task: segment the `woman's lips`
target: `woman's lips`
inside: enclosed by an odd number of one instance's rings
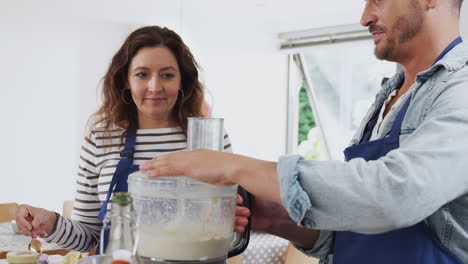
[[[152,103],[159,103],[165,101],[163,100],[167,100],[164,98],[146,98],[143,100],[148,101]]]

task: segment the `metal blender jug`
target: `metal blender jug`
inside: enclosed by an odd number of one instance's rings
[[[138,219],[138,227],[139,241],[137,250],[144,263],[171,263],[224,264],[228,258],[242,253],[248,245],[250,224],[244,233],[234,233],[233,228],[237,193],[243,195],[245,206],[249,206],[249,194],[239,186],[216,186],[196,181],[182,176],[149,178],[141,171],[137,171],[129,176],[128,181],[129,190],[134,198],[134,206]],[[215,118],[188,118],[187,149],[191,150],[203,148],[219,151],[224,151],[224,138],[223,119]]]

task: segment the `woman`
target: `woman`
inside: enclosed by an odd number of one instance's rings
[[[104,102],[99,109],[90,119],[90,130],[82,146],[77,181],[74,208],[70,221],[54,212],[26,205],[20,205],[16,217],[19,230],[25,235],[34,237],[43,236],[44,241],[57,243],[60,247],[81,251],[89,251],[98,244],[103,217],[108,208],[107,204],[112,192],[128,190],[126,180],[129,173],[138,169],[138,165],[157,156],[186,149],[187,118],[204,116],[204,88],[198,79],[198,66],[190,51],[177,34],[171,30],[156,26],[142,27],[130,34],[114,57],[103,79],[102,97]],[[231,152],[231,144],[225,134],[224,150]]]

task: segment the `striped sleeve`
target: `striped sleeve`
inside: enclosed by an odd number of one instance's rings
[[[44,238],[45,241],[55,243],[59,246],[65,248],[84,252],[89,251],[98,244],[102,222],[97,218],[101,204],[99,200],[97,187],[99,175],[96,168],[96,163],[97,147],[94,133],[91,133],[90,137],[86,137],[82,146],[76,180],[76,189],[74,205],[71,220],[61,217],[58,220],[55,232]]]

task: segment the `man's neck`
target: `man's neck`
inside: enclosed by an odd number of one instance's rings
[[[405,79],[405,83],[414,84],[417,74],[430,68],[442,52],[460,35],[458,27],[454,27],[453,29],[440,33],[440,30],[424,31],[413,39],[411,42],[406,44],[405,51],[396,61],[402,65],[404,69]]]
[[[415,81],[417,74],[431,67],[431,66],[440,55],[450,44],[454,40],[459,36],[448,36],[444,38],[434,38],[426,37],[430,34],[421,34],[415,38],[405,47],[401,47],[406,51],[401,53],[399,57],[395,61],[400,63],[403,67],[404,75],[404,82],[401,86],[396,94],[387,105],[384,111],[384,117],[385,117],[397,100],[407,92],[410,90]]]

